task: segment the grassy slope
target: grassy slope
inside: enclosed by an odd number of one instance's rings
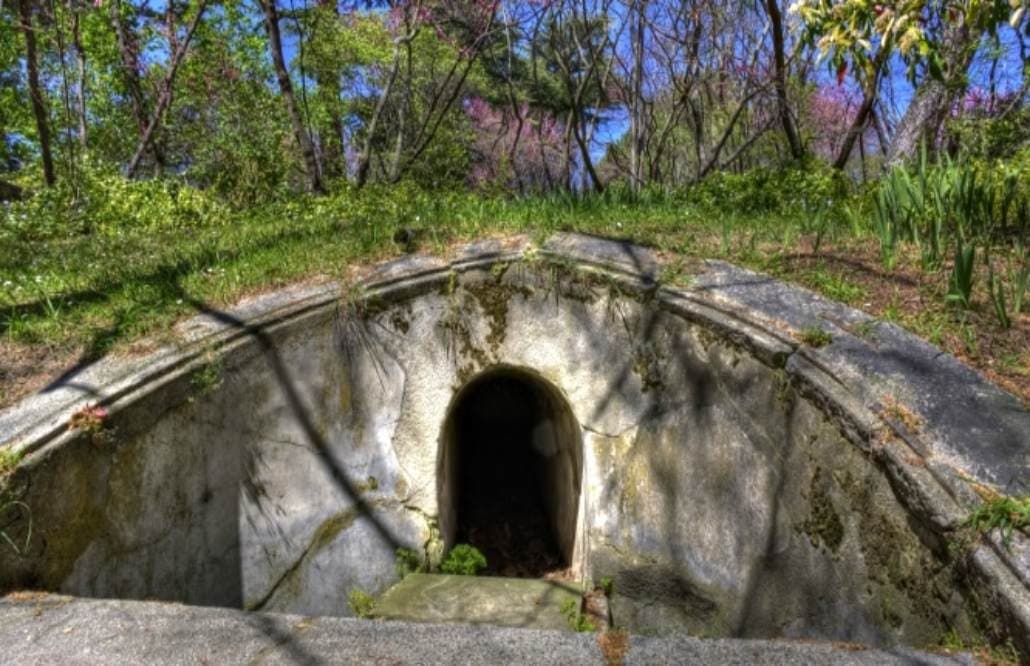
[[[299,198],[234,212],[203,199],[195,192],[147,184],[125,194],[91,189],[93,199],[72,209],[26,204],[7,209],[0,236],[0,406],[39,388],[66,365],[119,349],[137,348],[142,337],[159,338],[171,322],[194,314],[193,300],[221,307],[249,294],[300,280],[343,278],[349,267],[403,253],[391,238],[401,225],[419,230],[420,250],[440,251],[451,243],[487,235],[520,232],[543,236],[558,230],[573,230],[629,239],[661,249],[671,256],[724,258],[803,285],[908,328],[962,358],[1030,405],[1030,318],[1024,313],[1008,331],[997,325],[982,291],[971,313],[960,313],[945,303],[946,272],[921,272],[917,256],[903,253],[896,269],[887,273],[879,264],[875,241],[862,229],[840,223],[828,225],[816,252],[813,222],[797,212],[736,213],[679,197],[657,196],[633,200],[618,195],[580,199],[565,197],[511,200],[408,190],[341,192],[324,198]]]

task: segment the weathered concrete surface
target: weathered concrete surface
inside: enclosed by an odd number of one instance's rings
[[[696,278],[690,290],[790,334],[814,327],[827,331],[833,338],[832,344],[809,352],[849,391],[869,407],[882,412],[890,401],[898,401],[914,412],[921,424],[917,432],[904,433],[928,462],[993,485],[1008,493],[1024,492],[1030,476],[1030,452],[1027,413],[1016,398],[988,382],[957,359],[891,323],[877,321],[870,316],[810,292],[722,262],[709,261],[709,270]]]
[[[562,606],[570,601],[578,605],[583,588],[578,584],[569,582],[533,579],[427,574],[410,574],[389,590],[377,601],[373,614],[376,618],[435,623],[462,623],[570,631],[568,621],[561,611]]]
[[[332,285],[267,296],[232,312],[209,311],[179,328],[183,344],[143,359],[102,362],[75,375],[54,391],[0,414],[0,441],[27,454],[5,491],[24,504],[8,504],[0,519],[10,537],[34,535],[24,557],[0,547],[0,588],[36,587],[87,596],[149,598],[321,615],[347,614],[346,595],[355,588],[377,596],[395,582],[394,553],[405,546],[434,564],[441,555],[456,487],[445,460],[444,423],[452,400],[473,378],[502,366],[533,374],[564,399],[582,436],[582,484],[572,528],[571,569],[582,578],[614,577],[616,622],[642,632],[688,631],[703,635],[826,638],[883,644],[931,644],[951,629],[969,637],[1011,638],[1030,655],[1030,548],[1021,534],[1010,549],[993,540],[970,548],[952,548],[961,522],[978,500],[972,484],[1019,489],[1028,479],[1030,415],[1009,396],[947,356],[869,317],[759,275],[712,261],[684,290],[657,285],[658,263],[645,248],[563,233],[536,249],[524,239],[488,241],[453,253],[452,259],[410,258],[381,266],[347,291]],[[72,412],[97,401],[112,412],[98,434],[68,428]],[[815,324],[830,331],[834,341],[819,350],[798,345],[797,332]]]
[[[595,635],[487,626],[419,624],[257,613],[152,602],[96,601],[54,596],[40,596],[22,600],[0,599],[0,664],[284,664],[483,664],[600,664],[606,661]],[[873,664],[922,665],[975,664],[968,655],[948,656],[898,650],[884,651],[821,643],[755,641],[718,641],[681,637],[654,639],[631,637],[625,664],[767,664],[772,666],[834,663],[843,666]]]

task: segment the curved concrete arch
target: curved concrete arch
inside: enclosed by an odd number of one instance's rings
[[[31,514],[8,504],[2,525],[13,538],[34,531],[24,555],[0,547],[0,590],[27,586],[85,596],[146,598],[313,614],[345,614],[348,589],[382,590],[392,582],[395,549],[408,547],[437,562],[445,545],[439,487],[441,433],[455,394],[478,374],[498,365],[528,368],[561,391],[582,434],[582,483],[576,561],[585,577],[615,576],[625,625],[643,632],[675,628],[721,636],[805,636],[884,644],[929,642],[947,624],[964,627],[984,616],[1030,655],[1030,545],[1024,535],[966,543],[956,558],[950,545],[985,487],[1016,494],[1030,479],[1030,416],[1019,402],[946,354],[888,323],[758,274],[715,261],[700,264],[681,286],[661,284],[659,259],[644,247],[561,233],[539,245],[522,238],[485,241],[457,248],[447,258],[411,257],[370,268],[345,289],[339,283],[283,290],[224,312],[196,303],[200,315],[176,328],[179,343],[140,358],[109,358],[0,414],[0,443],[25,455],[6,488]],[[109,414],[96,428],[73,427],[73,415],[99,403]],[[831,343],[816,349],[800,343],[800,332],[815,325],[830,334]]]

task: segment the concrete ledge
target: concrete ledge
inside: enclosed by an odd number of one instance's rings
[[[0,664],[228,664],[484,664],[602,664],[607,662],[596,635],[543,630],[467,625],[435,625],[259,613],[152,602],[88,600],[50,595],[13,595],[0,599]],[[975,664],[969,655],[947,656],[903,650],[891,651],[871,650],[843,644],[780,641],[702,640],[683,636],[666,638],[630,637],[625,664],[829,664]]]

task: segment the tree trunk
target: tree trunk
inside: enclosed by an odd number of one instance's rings
[[[290,77],[283,54],[278,12],[275,4],[276,0],[259,0],[264,14],[265,26],[274,67],[276,72],[279,88],[289,116],[295,139],[300,147],[306,170],[310,190],[317,193],[325,192],[315,155],[313,145],[304,125],[297,106]]]
[[[132,177],[148,147],[152,143],[155,132],[159,125],[164,113],[171,102],[175,77],[179,66],[185,54],[206,7],[206,0],[201,0],[199,7],[181,43],[175,43],[175,49],[170,62],[168,71],[162,82],[161,91],[155,108],[146,126],[138,144],[137,148],[126,169],[126,177]],[[174,31],[174,27],[169,19],[169,30]]]
[[[338,72],[331,68],[319,67],[316,73],[316,83],[323,98],[331,100],[328,107],[330,117],[319,132],[322,157],[323,172],[326,177],[339,177],[344,175],[346,170],[343,142],[344,129],[339,107],[341,94],[341,89]],[[337,0],[317,0],[319,10],[330,12],[333,19],[338,19],[339,13]]]
[[[86,88],[86,54],[81,37],[80,15],[78,11],[73,11],[73,44],[76,52],[77,74],[76,98],[78,129],[78,141],[83,151],[87,150],[87,127]]]
[[[643,0],[637,0],[637,6],[634,19],[632,39],[633,62],[631,76],[632,99],[631,108],[631,127],[630,160],[631,184],[634,191],[639,192],[643,185],[643,158],[645,138],[643,99],[644,53],[644,39],[647,1]]]
[[[18,0],[21,27],[25,41],[26,64],[32,109],[36,126],[44,172],[44,180],[47,186],[53,186],[56,182],[46,109],[44,99],[44,93],[39,80],[38,62],[35,30],[32,20],[32,8],[30,4],[31,0]]]
[[[140,78],[136,49],[122,20],[120,8],[121,4],[120,0],[114,0],[111,4],[111,20],[115,33],[118,48],[122,64],[124,84],[128,93],[133,114],[137,124],[139,135],[142,139],[149,123],[149,115],[147,111]],[[148,140],[155,165],[155,170],[161,172],[164,168],[164,157],[158,146]]]
[[[876,98],[876,83],[865,91],[862,103],[846,135],[833,166],[839,170],[844,170],[855,144],[864,132]]]
[[[391,93],[399,72],[401,55],[400,50],[405,40],[397,38],[394,43],[391,69],[385,86],[376,103],[366,131],[363,148],[358,157],[358,162],[355,177],[355,184],[360,188],[367,183],[374,137],[379,120],[385,108],[387,100]],[[415,32],[411,32],[405,39],[413,38]]]
[[[774,81],[780,120],[792,157],[796,160],[802,159],[804,155],[804,149],[796,128],[792,114],[789,106],[787,93],[784,36],[782,16],[778,4],[779,0],[766,0],[766,8],[770,19],[774,56]]]
[[[942,56],[945,68],[942,79],[928,76],[918,89],[900,122],[889,145],[886,162],[888,166],[900,165],[915,155],[921,142],[924,138],[937,133],[954,101],[965,89],[966,73],[971,63],[982,33],[964,25],[947,29],[942,40]]]

